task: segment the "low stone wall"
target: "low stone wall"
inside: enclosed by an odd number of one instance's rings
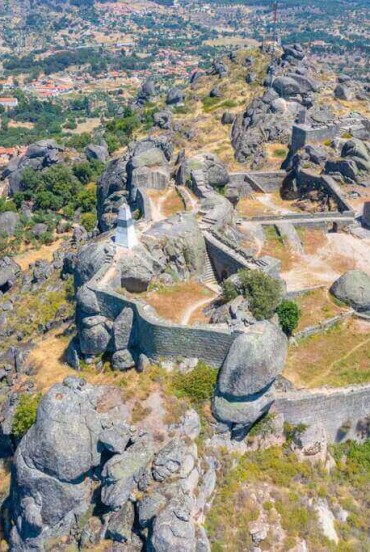
[[[300,170],[297,176],[298,183],[297,181],[298,186],[309,186],[315,187],[315,184],[319,184],[321,186],[326,190],[329,195],[335,199],[338,205],[339,212],[342,214],[354,214],[354,212],[350,205],[343,196],[340,188],[335,182],[331,176],[325,175],[317,175],[309,171],[305,170]]]
[[[141,212],[145,220],[150,221],[152,220],[152,213],[151,204],[148,196],[145,190],[141,188],[137,189],[136,202],[137,207]]]
[[[302,330],[302,331],[294,333],[294,338],[299,339],[307,338],[307,337],[325,332],[326,331],[337,324],[353,316],[353,312],[354,311],[350,310],[329,319],[323,321],[316,325],[307,327]]]
[[[322,422],[330,442],[338,442],[348,439],[360,440],[366,436],[362,426],[370,415],[370,384],[366,385],[352,386],[341,388],[321,388],[313,390],[297,391],[290,391],[278,394],[272,410],[283,414],[286,422],[296,425],[300,424],[313,425]]]

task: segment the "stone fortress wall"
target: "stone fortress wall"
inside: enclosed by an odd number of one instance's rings
[[[294,124],[292,127],[291,152],[294,153],[308,144],[313,144],[326,141],[324,140],[332,140],[341,134],[341,133],[348,132],[354,137],[364,129],[369,131],[369,121],[365,118],[358,117],[354,118],[348,118],[337,121],[332,124],[320,126],[312,126],[305,124]]]
[[[240,334],[236,332],[232,333],[227,327],[214,325],[184,326],[172,323],[161,319],[150,306],[138,300],[134,300],[115,291],[121,287],[119,275],[112,265],[114,259],[108,260],[86,285],[94,294],[102,316],[113,322],[126,307],[133,311],[133,323],[130,338],[130,345],[137,354],[144,354],[153,360],[192,358],[201,359],[218,370],[222,366],[231,346]],[[321,420],[328,433],[329,440],[338,440],[344,425],[349,426],[348,436],[358,437],[358,421],[370,414],[370,385],[333,389],[320,388],[313,391],[292,390],[276,392],[275,410],[284,414],[286,421],[295,424],[301,423],[308,424]],[[215,273],[219,280],[236,273],[240,268],[261,269],[273,276],[279,276],[279,262],[275,263],[269,258],[256,259],[222,239],[217,232],[218,222],[228,222],[232,212],[228,200],[209,188],[199,174],[192,182],[192,189],[202,201],[200,212],[203,216],[201,226],[208,254]],[[231,174],[231,181],[245,187],[246,194],[256,192],[269,192],[280,188],[285,173],[281,171],[258,173],[251,172]],[[323,213],[309,216],[311,223],[317,222],[318,217],[325,215],[331,220],[335,217],[348,217],[353,214],[330,177],[320,177],[305,172],[301,177],[308,180],[320,178],[322,185],[326,186],[337,199],[341,212],[335,213]],[[137,186],[137,204],[147,221],[151,219],[150,201],[144,188]],[[326,330],[326,324],[306,330],[315,333]],[[330,320],[328,324],[334,324],[338,320]],[[203,207],[208,204],[208,210]]]
[[[109,283],[103,286],[100,285],[100,281],[109,269],[109,264],[105,264],[91,281],[87,284],[89,289],[94,292],[99,305],[101,314],[113,321],[122,311],[126,307],[132,308],[134,315],[134,321],[133,340],[138,351],[156,360],[164,359],[193,358],[199,358],[216,368],[220,368],[227,354],[232,343],[238,335],[237,333],[232,334],[228,329],[222,329],[214,325],[207,325],[194,327],[177,325],[161,319],[155,315],[150,307],[139,301],[132,300],[116,292],[111,288]]]
[[[355,213],[342,194],[340,188],[329,175],[318,175],[306,170],[300,170],[297,177],[302,185],[318,185],[324,188],[330,196],[334,198],[338,206],[338,211],[311,213],[300,213],[263,215],[250,217],[242,217],[246,220],[252,222],[258,222],[264,225],[273,225],[277,222],[289,222],[295,225],[311,227],[316,226],[326,229],[332,229],[334,222],[338,231],[353,223],[355,218]],[[259,192],[266,193],[279,190],[283,180],[284,171],[271,172],[259,173],[250,172],[233,174],[234,181],[242,191],[241,197],[247,197],[254,192]]]
[[[320,142],[324,142],[326,140],[333,140],[336,136],[338,134],[339,128],[338,124],[329,125],[320,127],[312,127],[308,125],[304,124],[295,124],[292,128],[291,151],[294,153],[308,144],[312,144]]]
[[[190,358],[200,358],[216,369],[220,369],[232,344],[239,334],[213,325],[196,326],[194,327],[177,325],[160,319],[149,306],[136,300],[132,300],[114,291],[111,286],[116,285],[116,282],[107,282],[103,285],[100,283],[110,266],[107,262],[87,285],[96,296],[102,315],[113,321],[126,307],[132,308],[134,315],[134,330],[133,339],[137,350],[155,360]],[[278,392],[272,410],[283,414],[286,421],[296,425],[301,423],[308,425],[321,421],[331,442],[339,441],[345,438],[361,439],[361,423],[370,413],[370,384],[337,388],[320,388],[313,390],[292,390],[285,392]],[[314,332],[327,330],[326,325],[322,325]],[[336,323],[336,319],[329,321],[329,325]],[[345,316],[351,316],[353,312],[347,312]],[[220,255],[224,253],[223,248]]]
[[[366,385],[358,385],[339,388],[320,388],[312,390],[291,391],[277,394],[273,410],[284,415],[285,421],[293,425],[304,424],[308,426],[321,422],[325,428],[329,442],[337,442],[345,439],[362,439],[362,424],[370,415],[370,384]]]

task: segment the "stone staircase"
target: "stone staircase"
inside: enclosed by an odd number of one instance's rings
[[[213,266],[210,259],[208,252],[206,250],[204,270],[202,278],[202,282],[209,288],[219,294],[222,290],[217,281]]]

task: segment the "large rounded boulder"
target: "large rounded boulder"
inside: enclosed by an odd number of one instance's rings
[[[218,385],[222,394],[242,398],[259,392],[270,384],[283,369],[287,351],[287,340],[280,328],[268,321],[264,321],[252,325],[247,332],[240,335],[234,342],[221,369]]]
[[[273,383],[284,367],[287,351],[287,340],[281,329],[268,321],[262,321],[253,325],[244,333],[237,337],[232,345],[221,369],[213,403],[213,412],[216,418],[225,423],[244,427],[247,430],[262,416],[269,410],[274,401]]]
[[[358,312],[366,313],[370,314],[370,276],[366,273],[360,270],[351,270],[342,275],[339,279],[335,281],[330,290],[333,295],[338,299],[351,307]]]

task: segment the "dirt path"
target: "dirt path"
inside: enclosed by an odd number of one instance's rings
[[[192,212],[196,211],[198,208],[198,201],[189,191],[186,187],[187,186],[182,186],[181,189],[182,193],[187,197],[191,206]]]
[[[194,312],[201,307],[213,301],[216,295],[212,297],[208,297],[197,302],[189,306],[183,313],[180,322],[181,325],[185,325],[189,324],[189,322]]]

